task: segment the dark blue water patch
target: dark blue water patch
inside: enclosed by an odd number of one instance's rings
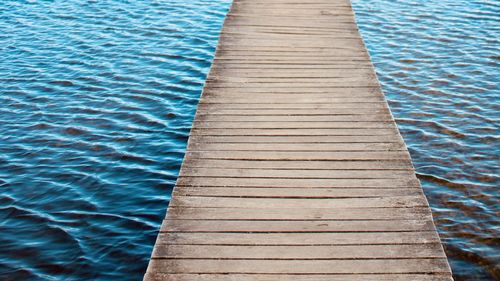
[[[499,68],[500,42],[500,2],[483,0],[468,1],[460,0],[422,1],[384,0],[353,0],[359,27],[376,68],[377,73],[399,128],[408,146],[421,181],[434,213],[435,221],[453,270],[455,280],[500,280],[500,229],[498,225],[498,215],[500,211],[498,188],[500,184],[500,164],[498,160],[500,154],[499,129],[500,73]]]
[[[188,135],[202,86],[211,63],[219,32],[230,1],[179,0],[159,1],[90,1],[80,0],[58,1],[14,1],[0,2],[0,105],[0,264],[0,280],[142,280],[184,153]]]

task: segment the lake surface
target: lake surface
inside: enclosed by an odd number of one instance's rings
[[[224,16],[230,5],[230,0],[86,1],[82,0],[26,1],[0,1],[0,169],[0,280],[142,280],[182,159],[189,131],[203,83],[211,62]],[[421,181],[435,215],[436,222],[457,280],[492,280],[500,278],[499,228],[499,125],[500,3],[495,1],[452,1],[354,0],[353,4],[361,30],[394,115],[410,150]]]
[[[401,0],[354,0],[353,4],[360,29],[373,61],[379,78],[399,128],[408,146],[420,179],[434,214],[436,225],[445,247],[456,280],[500,280],[500,228],[499,224],[500,204],[500,132],[500,2],[483,0],[437,0],[423,1]]]

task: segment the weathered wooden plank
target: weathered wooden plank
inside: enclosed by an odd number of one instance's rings
[[[351,7],[345,4],[343,5],[325,5],[317,6],[313,7],[305,5],[291,7],[284,5],[280,5],[258,6],[250,4],[237,4],[232,7],[232,12],[241,13],[245,13],[253,15],[261,15],[263,14],[277,16],[298,16],[296,15],[305,16],[332,15],[340,15],[347,16],[351,11]],[[357,31],[354,35],[358,35]]]
[[[183,167],[180,174],[184,177],[215,177],[268,178],[297,178],[328,179],[343,178],[366,179],[403,179],[414,178],[415,172],[412,170],[342,170],[297,170],[290,169],[286,170],[272,169],[247,169],[227,168],[223,169],[219,168],[195,168]]]
[[[291,152],[275,151],[197,151],[187,152],[188,156],[193,158],[210,159],[223,159],[246,160],[306,160],[310,161],[317,160],[404,160],[409,159],[409,154],[405,151],[386,151],[382,152],[376,151],[350,151],[346,152],[342,151],[324,151],[320,152],[312,151],[295,151]]]
[[[360,128],[365,129],[375,129],[380,128],[385,129],[389,128],[394,129],[396,128],[395,124],[390,122],[314,122],[247,122],[225,121],[196,121],[193,123],[197,128],[224,129],[240,129],[244,128],[257,129],[275,129],[279,128],[284,129],[335,129],[342,128],[351,129],[355,128],[356,129]]]
[[[405,160],[392,160],[384,161],[380,160],[366,161],[348,161],[344,160],[334,161],[291,161],[269,160],[265,161],[257,160],[235,160],[213,159],[199,159],[187,157],[183,163],[183,167],[187,168],[192,167],[219,168],[225,169],[226,168],[262,169],[301,169],[305,174],[309,170],[327,170],[330,172],[334,173],[334,170],[350,169],[354,172],[358,170],[399,170],[414,169],[409,159]]]
[[[429,208],[425,207],[405,208],[350,208],[348,212],[341,211],[333,208],[329,209],[312,207],[303,209],[293,208],[268,209],[256,208],[226,208],[180,207],[170,206],[167,216],[168,219],[174,219],[213,220],[285,220],[289,221],[294,220],[314,220],[318,221],[323,220],[387,220],[391,221],[406,220],[429,220],[432,218]],[[177,188],[178,190],[184,188]]]
[[[264,99],[270,103],[341,103],[345,102],[358,103],[379,102],[385,98],[380,94],[375,94],[367,92],[347,93],[337,92],[339,93],[291,93],[253,92],[245,93],[240,91],[220,92],[206,92],[204,93],[200,102],[203,103],[217,102],[222,103],[260,103]],[[314,74],[304,74],[307,75],[316,75]],[[266,75],[265,73],[261,75]]]
[[[361,87],[374,87],[378,86],[378,82],[379,81],[359,78],[345,79],[339,78],[338,81],[328,82],[317,82],[285,81],[268,82],[264,81],[263,82],[229,81],[208,82],[210,87],[214,89],[221,88],[237,88],[244,89],[258,87],[264,87],[269,89],[278,88],[303,88],[318,87],[325,88],[348,87],[354,86]],[[292,65],[294,64],[299,65],[302,63],[298,61],[294,63],[286,61],[275,61],[264,60],[260,61],[243,62],[243,63],[256,65],[261,64],[277,64]],[[320,63],[318,60],[317,64],[329,64],[328,62],[323,61]]]
[[[282,63],[264,63],[266,62],[258,63],[238,63],[234,61],[227,61],[223,63],[219,63],[219,66],[214,69],[220,68],[243,69],[252,69],[256,70],[261,69],[267,70],[272,69],[286,70],[295,69],[322,69],[326,71],[332,70],[349,69],[372,69],[371,63],[359,61],[354,64],[345,61],[341,61],[336,63],[319,63],[313,66],[309,64],[296,62]],[[380,88],[374,86],[370,87],[362,86],[350,85],[347,87],[332,87],[328,90],[333,90],[337,88],[351,88],[355,89],[370,88]],[[320,91],[326,89],[320,85],[317,87],[302,87],[301,90],[305,92],[305,88],[310,91]],[[271,91],[267,88],[256,88],[256,91]],[[318,47],[318,49],[324,49],[324,47]],[[249,90],[248,88],[244,88],[241,90]],[[274,88],[271,90],[276,90],[280,88]],[[292,47],[296,49],[301,47]],[[277,44],[275,47],[280,48]],[[268,48],[262,46],[261,48]]]
[[[379,281],[406,281],[410,280],[415,281],[452,281],[453,279],[449,275],[425,274],[351,274],[332,274],[324,275],[316,274],[312,275],[284,274],[203,274],[183,274],[161,273],[147,273],[145,277],[145,281],[287,281],[291,280],[296,281],[360,281],[364,280]]]
[[[319,199],[315,198],[261,198],[215,197],[209,197],[205,196],[201,197],[193,196],[175,196],[170,203],[170,206],[195,207],[230,208],[305,208],[312,207],[316,208],[343,209],[344,212],[348,212],[344,209],[355,208],[398,208],[424,207],[428,206],[427,201],[421,196],[405,196],[383,197],[347,198],[323,198]]]
[[[305,15],[301,14],[293,15],[280,14],[278,15],[271,12],[257,13],[259,14],[241,13],[232,13],[231,17],[235,18],[235,20],[250,20],[263,19],[261,20],[266,21],[278,20],[284,23],[294,20],[299,21],[313,21],[311,20],[324,21],[329,20],[333,22],[340,23],[346,23],[351,20],[351,16],[347,15],[337,14],[332,14],[328,15],[322,14],[311,15],[313,14]],[[357,39],[360,37],[353,34],[348,37],[339,37],[345,39]],[[264,37],[254,37],[257,39],[272,39],[277,37],[272,37],[268,38]],[[228,38],[223,36],[227,35],[231,35],[224,32],[220,37],[221,39]],[[251,39],[252,37],[250,34],[245,37],[241,37],[246,39],[248,38]],[[315,37],[319,39],[323,37],[321,37]],[[227,39],[222,42],[229,41]],[[293,39],[289,41],[293,43]],[[314,46],[314,43],[310,45]]]
[[[365,88],[361,89],[352,90],[352,88],[334,88],[331,92],[319,91],[310,91],[310,92],[298,90],[288,90],[287,92],[279,91],[274,92],[272,91],[258,91],[258,89],[252,89],[247,92],[236,89],[229,91],[219,90],[221,91],[205,90],[203,93],[201,99],[220,98],[230,98],[236,101],[240,99],[259,99],[261,102],[263,99],[278,100],[290,102],[297,100],[330,99],[351,99],[378,98],[383,97],[382,93],[374,91]],[[277,70],[269,70],[275,72]],[[338,91],[332,91],[336,89]]]
[[[298,109],[303,110],[310,109],[314,110],[323,109],[366,109],[364,108],[373,109],[386,109],[386,104],[382,102],[374,102],[372,103],[334,103],[330,104],[324,103],[304,103],[300,104],[294,103],[200,103],[198,107],[201,110],[208,110],[231,109],[233,110],[238,109],[242,110],[257,109],[263,110],[268,109]]]
[[[207,232],[203,233],[189,232],[164,232],[159,234],[158,239],[158,244],[174,244],[197,245],[325,245],[354,245],[413,244],[440,243],[439,238],[434,230],[432,231],[410,232],[340,232],[320,233],[316,232],[312,233],[243,233],[213,233]]]
[[[333,106],[333,104],[342,104],[346,103],[351,104],[371,104],[383,102],[382,97],[364,97],[354,98],[350,97],[336,98],[332,97],[322,98],[307,97],[303,98],[292,98],[285,99],[282,97],[274,98],[267,96],[265,100],[269,101],[265,104],[276,104],[280,105],[289,104],[301,104],[305,105],[310,104],[324,104],[328,105]],[[258,96],[239,98],[234,96],[229,98],[227,97],[220,97],[206,96],[199,102],[202,104],[223,104],[227,105],[242,104],[257,104],[262,103],[262,96]]]
[[[250,45],[258,47],[279,47],[290,42],[289,48],[313,47],[314,48],[343,48],[347,49],[354,45],[355,46],[362,46],[362,40],[355,38],[351,39],[335,40],[332,39],[328,40],[321,40],[312,43],[311,39],[296,40],[296,39],[291,42],[291,40],[283,39],[279,40],[275,39],[242,38],[237,39],[227,36],[222,39],[226,41],[225,46],[236,45]],[[329,65],[335,68],[345,65],[349,65],[353,67],[364,66],[368,66],[369,62],[351,63],[346,63],[346,60],[341,64],[337,64],[333,62],[324,62],[319,59],[306,62],[300,63],[304,65]],[[299,64],[293,61],[291,62],[283,62],[282,64],[288,65],[291,64]],[[278,64],[276,63],[269,63],[262,59],[261,64]],[[215,59],[214,59],[214,62],[222,63]]]
[[[355,129],[351,128],[333,129],[321,129],[323,128],[315,129],[302,128],[294,129],[248,129],[234,129],[230,128],[220,129],[216,129],[192,128],[190,135],[207,135],[216,136],[220,135],[225,136],[260,136],[258,135],[267,136],[333,136],[360,136],[361,139],[364,136],[371,136],[396,135],[397,131],[393,128],[389,129],[385,128],[367,129]]]
[[[206,114],[235,115],[244,115],[248,116],[255,115],[288,115],[286,116],[309,115],[315,116],[322,115],[355,115],[378,114],[389,114],[389,110],[385,108],[337,108],[335,109],[313,109],[315,110],[307,109],[245,109],[247,110],[239,109],[201,109],[196,112],[199,114]],[[340,135],[342,131],[335,132]],[[343,134],[346,135],[351,131],[348,131]],[[303,131],[306,133],[308,131]]]
[[[157,272],[174,273],[270,273],[279,274],[284,273],[307,274],[315,274],[342,273],[346,274],[361,273],[371,273],[375,274],[384,273],[447,273],[447,263],[446,259],[383,259],[361,260],[338,260],[334,261],[316,260],[234,260],[177,259],[175,260],[165,259],[152,259],[150,263],[150,269]]]
[[[355,33],[356,31],[352,28],[341,28],[332,30],[328,30],[310,29],[306,33],[302,31],[294,30],[272,29],[257,29],[243,25],[240,25],[238,29],[226,29],[225,35],[230,36],[234,38],[266,38],[287,39],[291,39],[293,40],[298,38],[301,39],[315,37],[313,38],[331,39],[356,38]]]
[[[313,58],[326,57],[330,58],[335,57],[344,58],[348,57],[353,58],[361,58],[369,55],[366,51],[361,51],[342,49],[330,50],[332,49],[320,50],[319,52],[313,53],[306,51],[294,50],[283,50],[279,51],[275,50],[243,49],[228,49],[218,49],[217,56],[229,57],[252,56],[264,58],[269,57],[306,57]],[[266,74],[270,74],[265,76],[257,70],[236,70],[233,72],[219,68],[215,68],[211,73],[212,77],[216,77],[223,73],[224,75],[233,76],[237,76],[245,74],[260,75],[257,77],[290,77],[288,74],[298,75],[298,77],[304,77],[304,74],[309,74],[313,73],[320,77],[348,77],[351,75],[372,75],[374,74],[373,70],[368,68],[360,69],[350,69],[345,72],[339,71],[341,70],[327,72],[316,69],[310,69],[306,70],[302,73],[298,70],[284,70],[283,73],[271,73],[273,72],[262,70]]]
[[[221,88],[216,89],[208,88],[204,88],[203,92],[204,94],[211,93],[218,93],[222,94],[233,93],[241,93],[248,94],[257,93],[273,95],[274,94],[285,94],[292,95],[288,98],[295,98],[294,94],[327,94],[331,96],[339,95],[340,96],[351,95],[351,96],[372,94],[380,95],[382,93],[379,87],[356,87],[353,86],[349,87],[342,87],[324,88],[320,87],[298,88],[291,88],[289,87],[268,89],[268,88],[236,88],[225,89]],[[302,69],[303,66],[307,70],[307,65],[294,68],[289,66],[279,66],[279,65],[266,68],[266,65],[260,65],[254,69],[265,69],[279,71],[286,69]],[[243,66],[239,69],[253,69],[254,67],[250,68],[243,65],[233,65],[229,67],[227,63],[223,66],[219,66],[219,68],[238,69],[238,66]],[[332,70],[332,67],[323,66],[319,66],[316,68],[326,71]]]
[[[190,136],[190,143],[232,143],[236,144],[241,143],[253,144],[254,143],[282,143],[311,144],[316,144],[327,143],[331,144],[338,143],[400,143],[403,141],[400,135],[394,135],[373,135],[358,137],[360,136],[347,136],[343,135],[339,136],[292,136],[288,135],[282,136],[219,136],[193,135]],[[381,161],[383,159],[376,159]]]
[[[363,49],[363,50],[348,48],[340,48],[332,46],[326,47],[301,47],[279,46],[258,46],[248,45],[246,46],[230,44],[226,43],[218,46],[216,53],[220,51],[251,51],[274,52],[294,52],[311,53],[311,51],[315,51],[318,55],[324,54],[330,52],[342,52],[344,51],[354,53],[362,53],[367,51]],[[282,25],[281,28],[293,28],[291,29],[302,28],[308,30],[322,28],[317,26],[305,26],[299,27]],[[254,24],[250,25],[246,24],[238,24],[234,27],[264,27],[269,26],[264,24]],[[226,67],[223,65],[215,65],[212,69],[216,69],[219,67]],[[347,24],[346,28],[352,27],[352,24]],[[316,69],[312,67],[309,67],[305,69]],[[368,68],[372,70],[374,68]]]
[[[316,221],[312,220],[306,221],[259,221],[253,220],[249,221],[235,220],[218,220],[214,221],[196,220],[176,220],[168,219],[162,225],[161,232],[228,232],[269,233],[273,232],[286,233],[298,233],[302,232],[306,233],[317,232],[315,233],[328,232],[385,232],[418,231],[429,231],[435,229],[432,223],[427,220],[423,221],[417,220],[406,220],[395,223],[389,223],[385,220],[380,221],[374,220],[360,221]]]
[[[405,151],[406,147],[399,143],[340,143],[318,144],[292,144],[288,143],[282,144],[277,143],[269,144],[262,143],[258,144],[253,144],[250,146],[247,144],[209,143],[195,143],[191,142],[189,147],[190,151],[201,151],[199,150],[208,151],[319,151],[323,152],[330,151]]]
[[[334,188],[330,189],[320,188],[249,188],[227,187],[183,187],[174,189],[174,196],[195,196],[199,197],[203,196],[218,197],[243,197],[266,198],[354,198],[408,196],[415,196],[422,195],[419,188],[384,189],[363,189],[359,188],[355,189],[348,189]]]
[[[273,122],[279,123],[284,122],[299,122],[303,123],[308,122],[369,122],[373,123],[382,122],[388,122],[392,117],[388,114],[376,114],[354,115],[281,115],[216,115],[198,114],[196,117],[195,122],[248,122],[262,123]]]
[[[357,259],[379,259],[395,258],[400,259],[407,258],[411,259],[424,258],[444,258],[444,255],[439,244],[396,245],[372,245],[314,246],[236,246],[232,245],[228,246],[214,245],[176,245],[160,244],[153,253],[152,258],[215,259],[291,259],[324,260]]]
[[[292,40],[308,38],[313,39],[317,39],[319,38],[328,40],[331,39],[357,39],[353,30],[345,29],[338,29],[333,32],[314,32],[314,31],[306,33],[301,32],[279,31],[264,31],[246,30],[244,27],[239,30],[226,30],[225,35],[234,38],[246,38],[244,39],[252,38],[265,39]]]
[[[336,26],[352,28],[355,24],[353,22],[348,20],[347,17],[335,19],[319,18],[312,19],[308,18],[292,18],[280,17],[279,19],[276,17],[260,16],[257,21],[255,17],[241,15],[234,15],[230,14],[228,18],[234,23],[234,26],[238,26],[242,25],[247,26],[267,26],[271,25],[292,27],[301,28],[320,28],[326,26],[332,26],[331,23],[334,22]],[[231,43],[230,41],[224,40],[221,45],[225,45]],[[357,49],[361,47],[361,45],[354,45],[352,49]],[[240,46],[253,46],[251,45],[237,44]],[[316,45],[312,44],[308,47],[312,48]],[[344,47],[348,48],[349,44],[345,44]],[[329,21],[330,25],[326,25]],[[333,47],[331,46],[324,46],[327,47]]]
[[[374,75],[356,75],[358,76],[344,77],[321,77],[317,78],[313,77],[268,78],[254,77],[256,78],[248,77],[235,77],[237,76],[230,77],[222,76],[214,77],[207,81],[208,85],[214,88],[237,87],[242,89],[261,86],[271,88],[291,87],[306,88],[315,85],[320,85],[324,88],[334,87],[342,87],[347,84],[350,86],[359,86],[368,87],[377,85],[378,82]],[[289,61],[286,58],[273,60],[269,58],[265,60],[268,63],[280,63],[283,61]],[[249,59],[245,62],[248,64],[255,62]],[[307,61],[308,57],[302,60]],[[298,59],[297,62],[301,62]]]
[[[305,179],[309,178],[314,179],[337,179],[341,178],[346,179],[404,179],[415,178],[413,170],[340,170],[320,170],[268,169],[214,168],[195,168],[183,167],[180,173],[182,177],[221,177],[244,178],[300,178]]]
[[[418,187],[420,186],[418,180],[414,178],[402,179],[306,179],[266,178],[241,178],[219,177],[202,178],[192,177],[184,177],[180,176],[177,181],[177,185],[182,186],[224,186],[247,187],[273,187],[277,188],[284,187],[288,188],[293,187],[300,188],[304,187],[313,188],[358,188],[399,188]]]

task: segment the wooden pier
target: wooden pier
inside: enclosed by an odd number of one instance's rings
[[[360,36],[349,0],[235,0],[224,24],[214,62],[206,83],[192,129],[187,151],[166,218],[163,222],[144,280],[191,281],[263,281],[438,280],[452,280],[450,268],[434,225],[429,207],[415,174],[408,151],[399,133],[381,89],[366,49]]]

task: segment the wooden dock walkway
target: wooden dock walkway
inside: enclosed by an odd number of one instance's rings
[[[190,136],[188,148],[166,217],[161,228],[144,280],[193,281],[265,281],[434,280],[452,280],[450,269],[434,225],[428,204],[415,174],[409,154],[393,119],[358,30],[349,0],[235,0],[224,24],[214,62],[205,86]]]

